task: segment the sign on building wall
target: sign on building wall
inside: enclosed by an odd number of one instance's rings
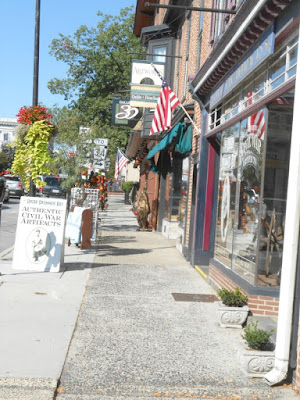
[[[160,78],[152,66],[150,61],[140,60],[134,60],[132,64],[131,89],[130,102],[131,107],[155,107],[157,103],[161,88],[162,82]],[[164,78],[165,68],[165,63],[157,63],[153,64]]]
[[[66,212],[66,199],[27,197],[21,197],[19,209],[18,222],[14,249],[13,264],[13,269],[20,270],[26,270],[46,272],[59,272],[61,263],[63,265],[64,247],[64,235]]]
[[[274,53],[274,42],[275,38],[274,27],[273,23],[265,32],[234,67],[226,76],[226,78],[219,84],[215,90],[213,90],[210,99],[210,106],[211,108],[215,105],[227,94],[236,86],[249,74],[256,68],[269,56]]]

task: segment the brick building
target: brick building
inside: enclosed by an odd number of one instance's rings
[[[209,277],[212,286],[232,288],[239,286],[249,297],[249,306],[253,315],[267,315],[278,319],[275,368],[269,373],[268,380],[272,385],[282,380],[289,368],[294,371],[294,380],[300,387],[300,376],[298,346],[299,299],[297,294],[299,287],[298,237],[299,233],[300,201],[299,183],[300,172],[298,163],[300,145],[297,141],[297,124],[300,118],[294,111],[299,103],[300,91],[296,84],[300,13],[300,0],[213,0],[195,1],[160,0],[157,4],[180,8],[146,8],[144,0],[137,0],[134,34],[139,36],[146,49],[148,60],[165,62],[165,78],[192,119],[192,124],[181,107],[177,107],[173,115],[172,128],[154,137],[149,136],[149,124],[153,111],[145,109],[136,154],[147,148],[148,155],[141,158],[141,191],[147,180],[151,207],[151,226],[168,238],[176,239],[177,247],[194,266]],[[215,12],[187,10],[190,6],[227,10],[220,13]]]

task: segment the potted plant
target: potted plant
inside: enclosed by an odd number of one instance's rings
[[[258,328],[258,322],[251,321],[245,328],[242,337],[247,343],[248,347],[244,353],[244,366],[246,370],[248,377],[262,377],[272,369],[274,365],[274,361],[275,357],[273,349],[274,346],[271,341],[272,333],[274,332],[274,328],[269,330]]]
[[[242,292],[240,288],[236,287],[235,290],[229,290],[225,288],[217,290],[217,294],[221,301],[217,302],[217,309],[218,321],[221,327],[242,328],[242,327],[246,320],[249,312],[249,309],[247,305],[248,297],[244,294]]]
[[[129,181],[125,182],[122,182],[122,186],[121,187],[123,192],[125,192],[125,204],[130,204],[129,198],[129,194],[133,186],[133,181]]]

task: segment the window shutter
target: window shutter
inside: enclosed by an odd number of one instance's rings
[[[209,43],[212,43],[214,40],[215,31],[216,19],[216,13],[212,12],[214,13],[211,13],[211,23],[210,30]],[[212,3],[212,8],[217,8],[217,0],[213,0]]]

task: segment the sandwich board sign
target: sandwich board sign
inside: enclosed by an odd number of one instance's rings
[[[36,271],[45,272],[59,272],[60,267],[63,263],[64,251],[64,234],[66,214],[66,199],[28,197],[22,196],[20,202],[16,238],[15,242],[12,268],[18,270]]]

